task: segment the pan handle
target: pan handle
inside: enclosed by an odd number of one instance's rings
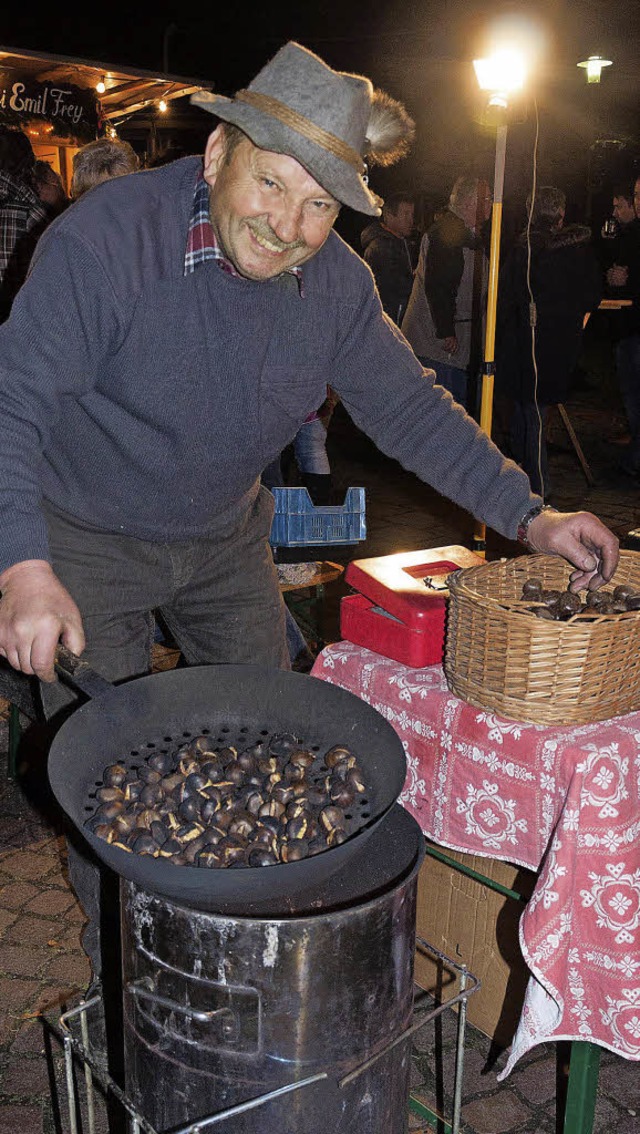
[[[83,693],[91,699],[98,698],[104,699],[109,696],[113,696],[116,691],[116,687],[100,674],[89,666],[83,659],[59,643],[56,649],[54,660],[54,666],[57,673],[64,683]]]

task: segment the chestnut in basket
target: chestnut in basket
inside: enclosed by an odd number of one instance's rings
[[[570,591],[566,591],[561,594],[557,606],[562,617],[569,617],[580,612],[582,608],[582,603],[578,595]]]
[[[527,581],[523,584],[521,598],[526,601],[536,603],[530,609],[535,616],[544,620],[554,620],[565,621],[580,615],[593,618],[605,615],[620,614],[632,611],[640,611],[640,593],[636,592],[631,584],[620,584],[612,591],[597,590],[587,592],[584,605],[576,594],[567,589],[563,592],[553,589],[544,589],[540,580],[536,578]]]
[[[538,600],[542,598],[543,584],[541,580],[536,578],[533,578],[526,581],[525,582],[522,589],[522,598],[526,600]]]

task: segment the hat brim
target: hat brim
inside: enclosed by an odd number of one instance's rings
[[[360,174],[346,162],[283,123],[276,118],[251,105],[209,92],[199,92],[191,96],[191,102],[223,120],[235,125],[245,133],[255,145],[261,148],[293,157],[307,170],[321,186],[341,203],[369,216],[379,216],[381,212],[381,201],[368,187]]]

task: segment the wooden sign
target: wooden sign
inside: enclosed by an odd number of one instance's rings
[[[82,140],[94,140],[97,136],[101,120],[100,103],[91,90],[57,80],[40,82],[11,71],[0,72],[0,122],[22,125],[31,120],[45,121],[53,125],[55,136],[72,137]]]

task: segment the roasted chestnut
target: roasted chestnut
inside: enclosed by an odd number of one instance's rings
[[[335,745],[326,753],[324,765],[328,772],[320,783],[317,772],[323,760],[291,734],[283,734],[256,742],[241,753],[232,745],[217,749],[207,736],[192,739],[175,753],[153,751],[144,763],[127,772],[124,764],[113,764],[103,773],[103,784],[96,793],[98,806],[87,822],[88,828],[107,841],[129,852],[153,855],[176,865],[235,869],[251,866],[293,862],[343,842],[348,836],[345,811],[366,788],[355,756],[346,745]]]
[[[536,578],[528,579],[523,585],[522,592],[522,598],[526,600],[532,600],[541,599],[543,591],[543,584],[541,580]]]

